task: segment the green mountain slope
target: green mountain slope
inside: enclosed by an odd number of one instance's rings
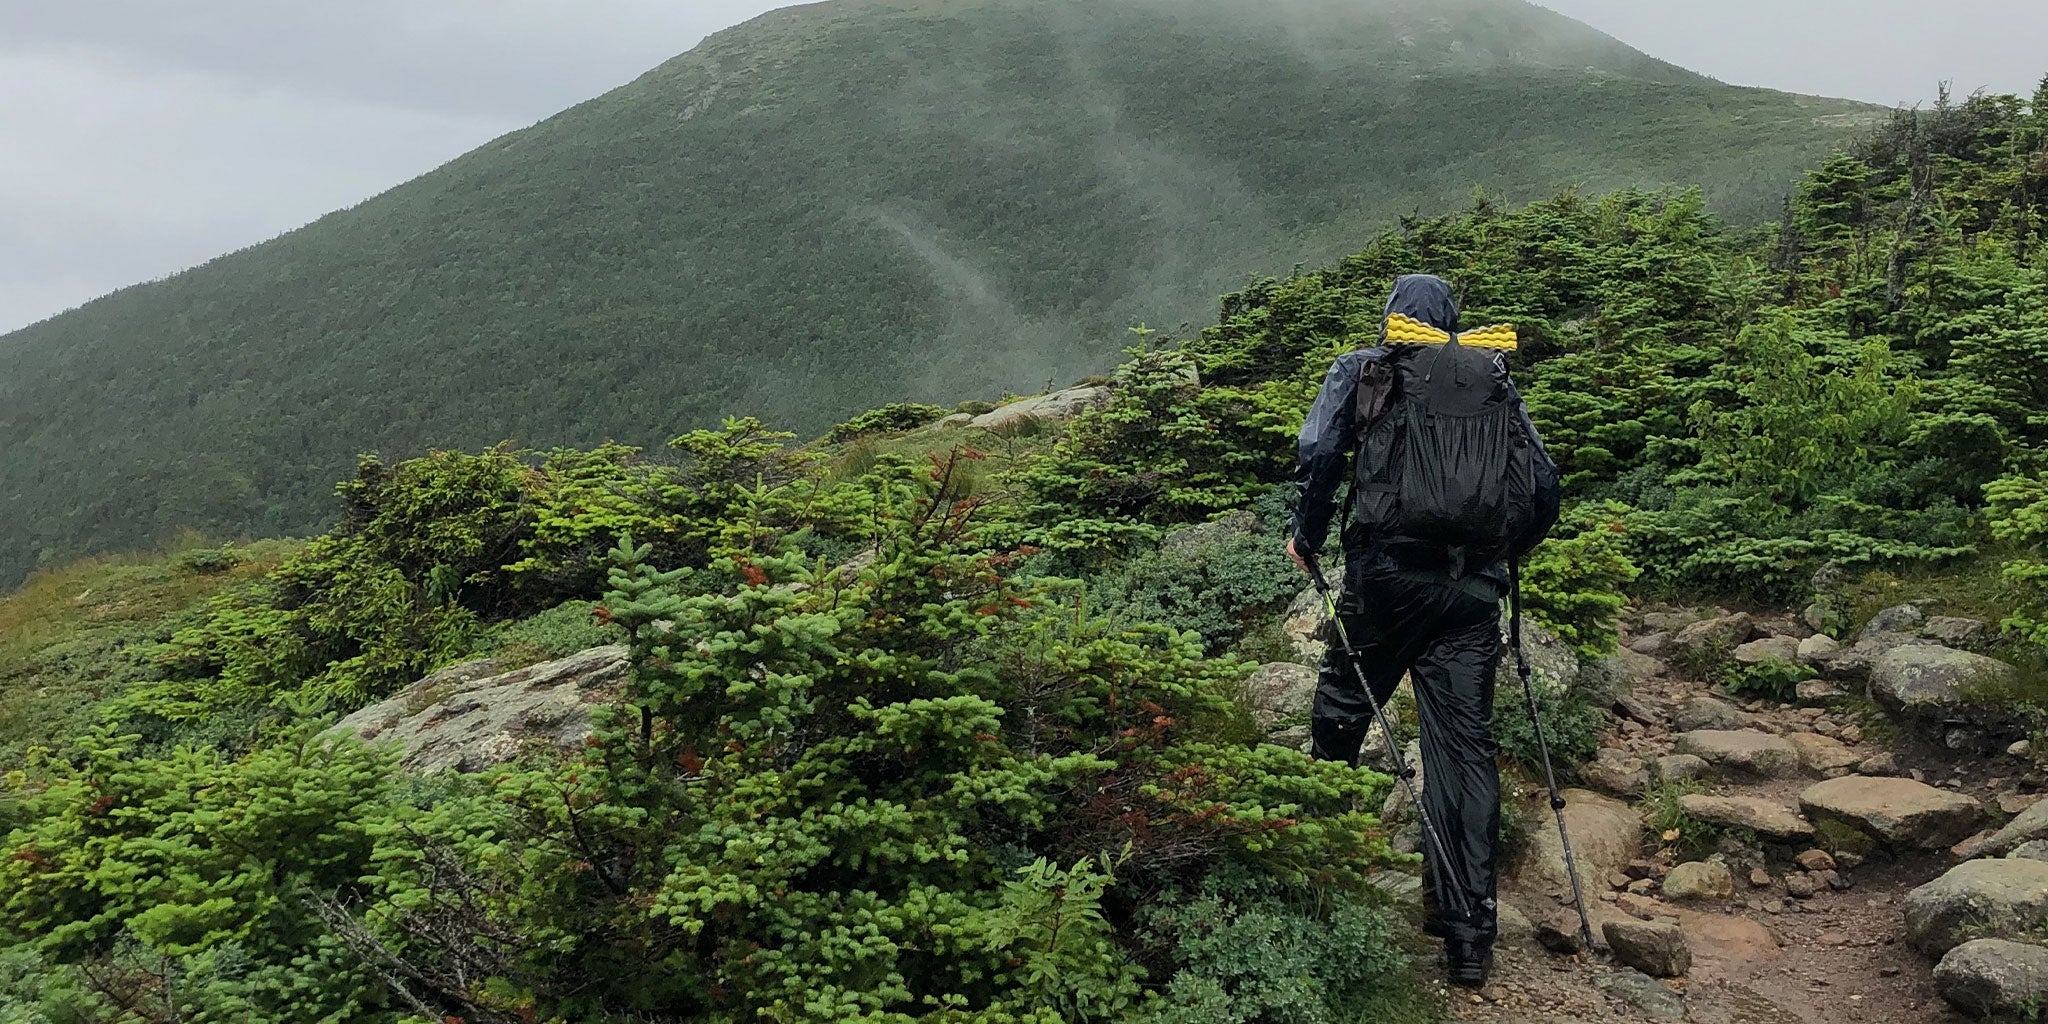
[[[357,452],[481,446],[508,437],[538,445],[650,440],[736,412],[810,429],[882,401],[1030,389],[1111,363],[1131,322],[1179,323],[1247,274],[1335,256],[1370,227],[1486,189],[1522,198],[1565,186],[1701,183],[1721,212],[1741,219],[1773,212],[1789,180],[1871,111],[1857,105],[1726,86],[1649,58],[1583,26],[1520,1],[840,0],[776,12],[721,34],[621,89],[479,149],[440,170],[283,237],[0,338],[0,583],[52,558],[152,542],[178,528],[271,535],[321,526],[330,487]]]

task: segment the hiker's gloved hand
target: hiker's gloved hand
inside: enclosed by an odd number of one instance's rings
[[[1297,548],[1297,539],[1290,538],[1287,544],[1287,553],[1291,560],[1305,573],[1312,573],[1313,571],[1304,555]]]

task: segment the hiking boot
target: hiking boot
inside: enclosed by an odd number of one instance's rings
[[[1446,952],[1448,980],[1454,985],[1465,988],[1480,988],[1486,984],[1491,967],[1492,949],[1469,941],[1451,940],[1446,942]]]

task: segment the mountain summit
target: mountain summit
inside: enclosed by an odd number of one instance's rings
[[[1109,364],[1133,321],[1171,324],[1202,315],[1213,295],[1250,275],[1338,255],[1375,225],[1461,201],[1477,188],[1516,199],[1571,186],[1699,184],[1723,214],[1750,219],[1774,210],[1795,171],[1836,144],[1871,107],[1721,84],[1648,57],[1575,22],[1518,0],[838,0],[777,11],[721,33],[622,88],[480,148],[430,174],[286,235],[164,280],[127,289],[0,339],[0,585],[47,559],[152,542],[185,526],[219,534],[301,532],[320,525],[330,484],[362,450],[405,456],[429,447],[651,441],[730,412],[811,430],[878,402],[1023,392]]]

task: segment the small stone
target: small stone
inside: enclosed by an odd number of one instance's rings
[[[1645,895],[1658,889],[1658,882],[1653,879],[1640,879],[1630,883],[1625,887],[1628,894]]]
[[[1731,655],[1736,663],[1744,665],[1756,665],[1768,662],[1793,663],[1797,660],[1801,642],[1791,637],[1775,636],[1762,638],[1741,644],[1734,648]]]
[[[1838,769],[1846,769],[1856,764],[1861,758],[1839,740],[1812,733],[1796,733],[1785,738],[1798,750],[1803,765],[1812,773],[1823,774]]]
[[[2010,816],[2017,816],[2044,799],[2044,794],[2023,794],[2016,792],[2000,793],[1993,801],[2000,813]]]
[[[1883,752],[1867,758],[1858,764],[1857,771],[1861,775],[1873,777],[1895,777],[1903,775],[1894,755],[1889,752]]]
[[[1634,879],[1622,872],[1616,872],[1608,875],[1606,880],[1611,888],[1617,890],[1625,890]]]
[[[1839,868],[1852,870],[1862,865],[1864,859],[1863,855],[1852,851],[1838,850],[1833,853]]]
[[[1734,879],[1727,867],[1720,863],[1696,861],[1678,864],[1662,882],[1662,893],[1666,898],[1676,900],[1720,900],[1732,897],[1734,893]]]
[[[1533,946],[1537,941],[1537,931],[1535,925],[1514,905],[1502,901],[1497,908],[1497,940],[1500,945],[1511,948]]]
[[[1817,942],[1824,946],[1840,947],[1849,944],[1850,940],[1846,934],[1838,931],[1826,931],[1817,936]]]
[[[1677,924],[1658,921],[1643,921],[1630,918],[1608,921],[1603,926],[1603,933],[1618,960],[1653,977],[1675,977],[1683,975],[1690,969],[1692,958],[1683,931]]]
[[[1937,641],[1945,645],[1958,648],[1969,648],[1983,643],[1990,634],[1990,625],[1981,620],[1971,618],[1948,616],[1929,617],[1920,630],[1921,635]]]
[[[1951,857],[1958,862],[1976,858],[1996,833],[1996,829],[1987,829],[1957,843],[1950,848]]]
[[[1768,913],[1773,914],[1781,914],[1785,912],[1786,908],[1786,904],[1781,900],[1775,899],[1765,901],[1763,909]]]
[[[1809,849],[1797,855],[1795,860],[1802,869],[1808,871],[1830,871],[1835,869],[1836,865],[1835,859],[1825,851],[1818,849]]]
[[[1845,744],[1852,746],[1859,745],[1864,737],[1864,730],[1859,726],[1852,723],[1843,727],[1837,737]]]
[[[1787,895],[1797,899],[1809,899],[1816,895],[1819,888],[1810,874],[1806,873],[1794,873],[1786,876],[1785,880]]]
[[[1924,613],[1918,605],[1909,603],[1883,609],[1874,615],[1858,634],[1858,639],[1865,639],[1880,633],[1908,631],[1920,626],[1926,621]]]
[[[1755,887],[1764,888],[1773,886],[1776,882],[1769,871],[1761,867],[1750,869],[1749,876],[1750,884]]]
[[[1810,665],[1817,663],[1840,650],[1841,644],[1833,638],[1823,634],[1817,634],[1799,642],[1794,654],[1799,662]]]
[[[2006,752],[2009,756],[2022,759],[2031,759],[2033,748],[2031,741],[2022,739],[2009,745]]]
[[[1683,705],[1672,715],[1671,724],[1673,730],[1679,732],[1689,732],[1701,730],[1731,730],[1745,728],[1749,723],[1748,717],[1728,703],[1709,697],[1697,697]]]

